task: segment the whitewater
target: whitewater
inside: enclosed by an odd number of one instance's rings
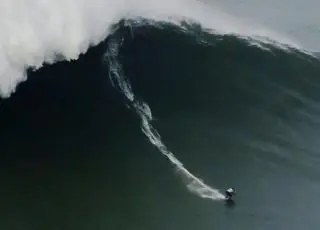
[[[118,60],[121,39],[112,39],[112,34],[116,32],[115,25],[122,19],[127,19],[130,27],[136,24],[140,25],[146,23],[158,26],[159,21],[177,25],[186,33],[190,32],[185,26],[185,22],[200,24],[208,33],[223,34],[233,34],[248,40],[252,44],[263,48],[263,44],[272,44],[283,48],[290,47],[301,49],[301,45],[292,40],[259,26],[249,26],[239,22],[239,20],[225,13],[216,6],[209,6],[199,1],[183,0],[164,0],[160,1],[150,0],[135,1],[131,0],[94,0],[90,1],[80,0],[5,0],[1,2],[0,15],[0,96],[8,97],[12,94],[19,83],[27,79],[26,72],[28,68],[38,69],[45,63],[53,63],[61,59],[68,60],[76,59],[91,47],[111,36],[105,58],[110,69],[109,76],[114,85],[119,87],[128,100],[129,104],[140,117],[142,130],[151,143],[177,168],[179,173],[187,182],[188,189],[201,197],[219,201],[225,197],[217,189],[209,186],[186,169],[183,165],[165,145],[157,131],[151,126],[152,116],[151,110],[145,102],[137,100]]]
[[[75,60],[92,46],[96,45],[112,33],[112,26],[122,19],[132,19],[143,18],[150,19],[155,23],[162,21],[173,23],[182,27],[181,22],[191,22],[198,23],[210,32],[223,34],[230,33],[245,37],[253,38],[261,42],[269,42],[280,44],[287,44],[297,48],[301,47],[298,43],[260,26],[249,26],[227,14],[216,6],[208,5],[195,0],[123,0],[94,0],[90,1],[82,0],[2,0],[0,10],[0,96],[9,97],[19,83],[27,79],[26,72],[27,68],[38,69],[45,63],[53,63],[58,60]]]

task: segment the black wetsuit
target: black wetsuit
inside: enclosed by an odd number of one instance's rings
[[[233,194],[234,196],[234,191],[231,192],[227,190],[226,189],[225,194],[226,198],[228,199],[232,198]]]
[[[227,191],[226,190],[225,194],[227,198],[231,198],[232,197],[232,193],[231,193]]]

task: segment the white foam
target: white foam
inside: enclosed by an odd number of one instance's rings
[[[189,190],[200,197],[209,199],[214,200],[220,200],[224,199],[224,195],[220,193],[218,189],[213,188],[206,184],[200,179],[195,176],[184,167],[183,165],[165,145],[161,140],[160,134],[153,127],[151,123],[152,121],[152,115],[150,107],[143,101],[136,99],[131,89],[130,83],[124,74],[121,65],[118,60],[119,49],[120,41],[114,40],[114,39],[109,42],[109,46],[107,51],[105,54],[105,59],[108,63],[109,67],[109,76],[114,85],[114,86],[118,86],[121,91],[128,99],[130,104],[141,119],[141,128],[143,132],[152,144],[175,166],[179,173],[183,178]]]
[[[44,62],[54,63],[56,54],[62,56],[67,60],[77,59],[80,54],[86,52],[89,47],[105,39],[109,33],[110,26],[124,17],[129,18],[134,18],[138,16],[180,24],[181,19],[192,19],[214,32],[221,33],[234,33],[243,36],[266,36],[285,43],[296,45],[295,43],[276,34],[258,27],[253,28],[241,23],[236,19],[226,14],[220,9],[208,6],[195,0],[97,0],[2,0],[0,5],[0,96],[10,96],[18,83],[26,79],[25,69],[29,67],[40,68]]]

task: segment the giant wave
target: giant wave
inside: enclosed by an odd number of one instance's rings
[[[119,54],[123,38],[119,33],[124,26],[132,31],[134,36],[137,27],[150,25],[154,28],[167,30],[169,25],[173,25],[184,34],[198,36],[200,44],[211,45],[211,41],[200,34],[203,33],[207,35],[214,34],[217,39],[219,35],[232,34],[236,40],[243,40],[246,44],[258,46],[258,49],[272,51],[272,48],[304,51],[299,45],[276,34],[258,27],[255,28],[237,23],[229,16],[216,8],[208,8],[202,3],[195,1],[142,1],[138,3],[131,1],[106,2],[101,0],[88,3],[84,1],[56,1],[53,8],[50,1],[45,2],[35,1],[27,3],[21,2],[6,2],[6,8],[13,8],[17,10],[2,14],[2,26],[1,44],[0,91],[2,96],[8,97],[20,82],[26,79],[26,68],[39,68],[45,63],[53,63],[57,60],[64,60],[77,59],[81,53],[85,53],[90,46],[96,45],[107,38],[108,47],[105,56],[109,68],[110,80],[117,85],[128,101],[129,106],[141,117],[141,129],[152,144],[175,165],[180,173],[187,181],[187,185],[190,190],[201,197],[215,200],[224,198],[218,189],[211,187],[187,170],[183,165],[166,146],[161,139],[160,135],[151,123],[153,118],[150,107],[142,100],[137,98],[119,60]],[[20,4],[17,8],[15,4]]]

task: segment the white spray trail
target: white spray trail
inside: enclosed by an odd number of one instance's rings
[[[144,102],[140,100],[136,99],[129,82],[125,75],[124,75],[122,67],[117,58],[118,58],[119,50],[121,41],[114,39],[110,39],[107,51],[105,54],[105,59],[109,65],[109,76],[114,86],[118,86],[122,92],[130,102],[135,111],[141,119],[141,128],[143,132],[148,138],[151,143],[166,157],[168,158],[170,162],[174,165],[187,184],[188,189],[192,192],[201,197],[213,200],[220,200],[224,199],[224,195],[220,193],[218,189],[213,188],[205,184],[202,180],[198,178],[188,171],[178,159],[168,149],[163,143],[159,134],[155,128],[151,125],[152,115],[150,107]]]

